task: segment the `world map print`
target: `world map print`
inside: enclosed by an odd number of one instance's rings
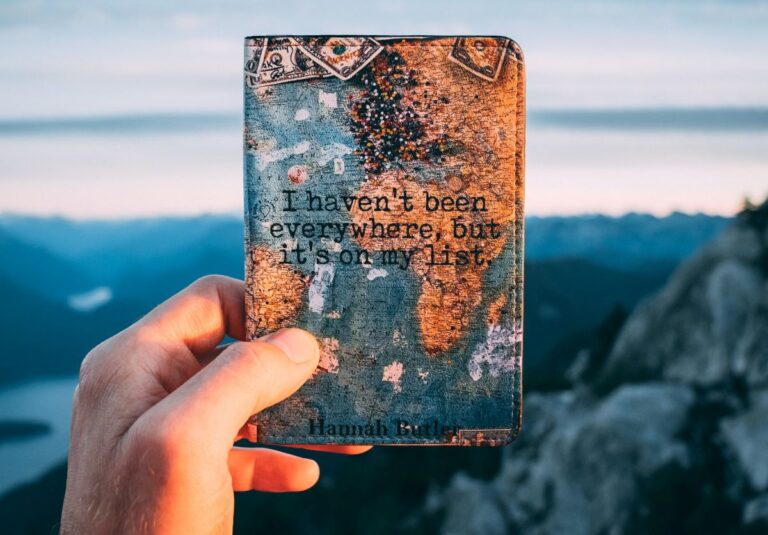
[[[314,377],[293,397],[254,418],[249,426],[255,441],[267,443],[312,443],[500,445],[512,440],[521,423],[524,158],[525,128],[523,56],[516,42],[504,37],[286,36],[247,38],[245,50],[245,111],[246,309],[249,338],[256,338],[281,327],[298,326],[317,334],[321,347],[320,365]]]

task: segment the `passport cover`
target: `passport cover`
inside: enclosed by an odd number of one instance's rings
[[[520,47],[507,37],[485,36],[269,36],[245,38],[244,159],[247,334],[250,340],[285,326],[299,326],[317,335],[321,349],[320,365],[312,378],[291,398],[253,417],[247,426],[251,441],[270,444],[361,444],[504,445],[514,438],[521,425],[524,155],[524,65]]]

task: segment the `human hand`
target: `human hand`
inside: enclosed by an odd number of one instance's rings
[[[284,329],[252,342],[236,342],[225,347],[216,347],[226,334],[237,340],[244,340],[244,283],[216,275],[201,279],[156,308],[137,323],[94,348],[84,360],[74,398],[67,481],[61,527],[61,533],[127,533],[138,532],[219,533],[233,530],[234,491],[255,490],[277,492],[305,490],[315,484],[320,474],[316,461],[265,448],[233,448],[234,441],[244,436],[241,429],[251,415],[288,397],[310,377],[318,362],[318,344],[312,335],[299,329]],[[361,453],[370,447],[341,446],[310,448],[343,453]]]

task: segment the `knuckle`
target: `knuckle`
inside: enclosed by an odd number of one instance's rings
[[[231,345],[231,358],[236,361],[241,363],[253,373],[269,373],[271,366],[271,362],[278,356],[281,350],[273,345],[259,341],[252,342],[238,342]]]
[[[99,400],[108,390],[111,384],[118,379],[124,366],[122,355],[126,350],[131,348],[137,343],[135,335],[128,329],[102,342],[88,352],[80,365],[78,385],[78,401]]]
[[[211,292],[215,292],[223,283],[226,278],[220,275],[206,275],[199,278],[190,285],[190,289],[194,292],[203,294],[207,294]]]
[[[94,353],[94,349],[87,354],[83,360],[80,365],[79,371],[79,375],[80,383],[82,383],[86,378],[90,378],[95,372],[98,366],[94,361],[95,358]]]
[[[183,451],[183,446],[186,442],[183,437],[183,430],[179,424],[173,420],[166,418],[155,421],[145,422],[139,426],[132,444],[141,455],[150,455],[154,459],[163,463],[171,463],[178,458]]]
[[[78,386],[77,389],[79,401],[87,401],[100,398],[105,391],[107,382],[103,370],[104,365],[101,353],[101,344],[88,353],[80,365]]]

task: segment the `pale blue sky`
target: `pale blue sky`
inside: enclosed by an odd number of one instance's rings
[[[259,2],[255,1],[183,2],[69,0],[65,1],[4,0],[0,4],[0,28],[3,44],[0,54],[0,117],[118,113],[127,111],[212,110],[239,110],[242,36],[263,33],[484,33],[508,35],[522,43],[528,63],[530,107],[746,105],[768,105],[768,2],[731,0],[643,1],[611,0],[573,1],[563,0],[515,1],[363,1],[359,0]]]
[[[565,1],[353,1],[207,2],[192,0],[181,2],[71,0],[67,1],[2,0],[0,10],[0,121],[15,119],[188,112],[241,113],[242,37],[249,34],[279,33],[466,34],[503,34],[517,39],[527,55],[529,109],[703,107],[768,107],[768,1]],[[625,132],[546,128],[532,122],[529,132],[528,205],[532,213],[619,212],[637,210],[665,213],[675,209],[728,213],[734,211],[743,195],[761,196],[768,192],[768,127],[741,131]],[[59,213],[80,217],[238,211],[241,203],[239,127],[206,132],[124,136],[119,139],[102,135],[35,138],[0,134],[0,211]]]

